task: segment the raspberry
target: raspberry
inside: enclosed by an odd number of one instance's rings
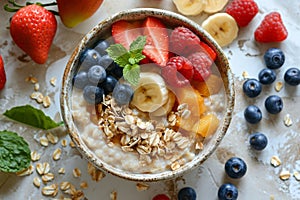
[[[177,57],[173,57],[169,59],[167,66],[170,63],[175,63],[176,67],[178,72],[182,74],[186,79],[191,80],[194,74],[194,71],[192,63],[186,58],[181,56],[175,56]]]
[[[272,12],[265,16],[265,17],[257,28],[254,33],[255,39],[256,41],[265,43],[270,42],[280,42],[286,39],[288,35],[288,33],[286,28],[284,25],[280,15],[278,12]]]
[[[210,76],[211,72],[211,67],[213,62],[207,54],[203,52],[196,52],[188,57],[188,59],[192,64],[194,68],[194,73],[193,80],[199,81],[203,81]]]
[[[170,200],[170,199],[167,195],[163,194],[159,194],[155,196],[155,198],[154,196],[152,200]]]
[[[188,79],[187,79],[181,74],[177,71],[177,68],[176,63],[172,62],[168,62],[166,66],[161,68],[161,74],[164,79],[170,86],[177,87],[182,87],[187,85],[190,83]]]
[[[195,52],[194,49],[199,49],[199,45],[200,41],[199,37],[196,35],[189,29],[185,27],[176,27],[172,32],[170,38],[170,50],[176,54],[179,55],[188,55],[192,53],[193,52]]]
[[[240,27],[244,27],[248,25],[258,12],[258,6],[255,1],[251,0],[233,0],[226,8],[225,12],[232,16]]]

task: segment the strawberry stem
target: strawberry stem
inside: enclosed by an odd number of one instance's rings
[[[8,0],[8,4],[5,5],[4,6],[4,10],[10,12],[16,12],[22,8],[25,7],[29,5],[34,5],[32,4],[38,5],[43,7],[54,6],[58,4],[56,2],[46,3],[45,4],[38,2],[32,3],[34,2],[26,2],[26,4],[25,5],[21,5],[15,2],[15,0]],[[55,15],[58,15],[58,12],[53,10],[48,10],[51,12]],[[11,4],[12,7],[10,7],[10,5],[8,5]]]

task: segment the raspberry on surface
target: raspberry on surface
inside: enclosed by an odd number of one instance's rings
[[[181,56],[178,56],[170,58],[167,65],[171,63],[174,63],[176,65],[177,71],[183,75],[186,79],[191,80],[194,74],[194,71],[192,63],[186,58]]]
[[[210,58],[206,53],[200,51],[200,52],[193,53],[193,54],[188,57],[188,59],[192,64],[194,68],[194,73],[193,80],[199,81],[203,81],[210,76],[211,72],[211,67],[213,63],[213,62]]]

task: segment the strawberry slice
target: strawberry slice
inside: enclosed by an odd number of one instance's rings
[[[0,56],[0,90],[4,88],[6,81],[6,74],[5,72],[3,60],[1,54]]]
[[[123,20],[122,20],[115,22],[112,26],[112,35],[114,39],[115,43],[117,43],[122,44],[128,51],[130,46],[130,45],[137,37],[142,35],[143,34],[142,29],[142,22],[139,21],[131,22]]]
[[[143,54],[155,63],[161,66],[166,66],[168,60],[169,46],[169,38],[167,30],[165,25],[158,19],[154,17],[147,17],[145,20],[143,25],[144,29],[144,35],[147,36],[147,42],[144,48],[143,53]]]
[[[209,56],[213,61],[215,61],[217,56],[216,52],[207,44],[201,41],[200,44],[200,45],[202,48]]]

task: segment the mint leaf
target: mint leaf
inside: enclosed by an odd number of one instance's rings
[[[28,143],[21,137],[16,133],[4,130],[5,131],[0,131],[0,171],[7,172],[16,172],[20,171],[29,167],[31,159],[31,151],[30,151]]]
[[[137,85],[139,81],[140,75],[139,77],[140,72],[140,68],[138,64],[132,66],[128,65],[125,67],[124,67],[123,71],[123,75],[126,80],[133,85]]]
[[[146,36],[139,36],[138,38],[131,43],[129,51],[132,52],[138,53],[142,53],[143,50],[146,43]]]
[[[61,123],[57,123],[50,118],[50,117],[45,115],[44,112],[29,105],[24,105],[26,106],[20,106],[11,108],[11,109],[6,111],[3,115],[11,119],[28,125],[38,128],[46,130],[50,129],[55,128],[61,125]]]
[[[106,51],[111,58],[120,66],[123,67],[128,63],[128,59],[130,58],[130,55],[126,48],[124,47],[120,44],[112,44],[114,45],[109,45],[111,46],[107,48]]]

